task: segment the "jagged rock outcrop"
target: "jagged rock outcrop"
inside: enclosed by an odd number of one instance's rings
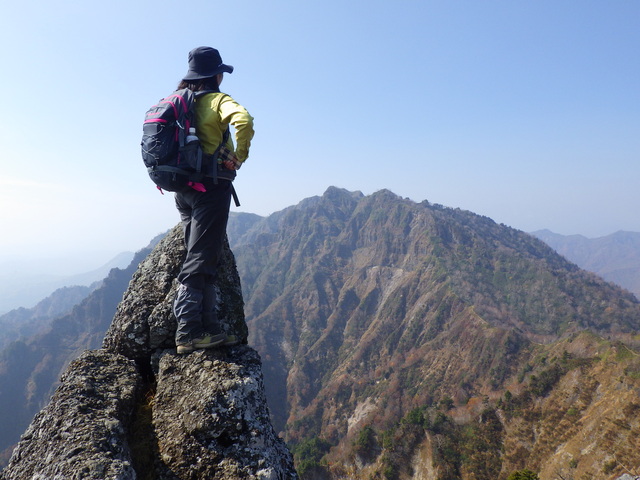
[[[261,363],[258,354],[248,346],[237,346],[229,352],[202,351],[191,354],[188,361],[170,351],[161,352],[158,364],[157,389],[154,400],[153,422],[159,455],[158,478],[284,479],[295,478],[288,451],[271,426],[262,380]]]
[[[49,480],[86,479],[136,479],[136,474],[133,468],[127,438],[127,428],[130,423],[140,390],[141,379],[133,362],[120,355],[99,350],[86,352],[70,365],[50,403],[37,415],[14,452],[10,464],[1,476],[7,479],[45,479]]]
[[[173,343],[175,320],[171,312],[171,303],[176,286],[175,278],[184,254],[181,228],[175,227],[158,245],[136,272],[99,350],[87,351],[69,367],[49,405],[38,415],[21,440],[1,478],[5,480],[42,479],[203,479],[297,479],[290,452],[271,426],[264,390],[260,357],[246,343],[247,336],[240,283],[231,251],[226,247],[219,273],[219,300],[220,316],[227,319],[223,330],[240,338],[241,345],[178,356]]]
[[[174,227],[154,250],[140,265],[132,280],[133,288],[128,289],[119,305],[112,323],[105,336],[103,344],[104,348],[120,353],[130,358],[146,358],[159,348],[174,348],[174,335],[176,328],[175,318],[171,312],[171,302],[175,295],[177,284],[175,279],[180,269],[184,252],[182,230]],[[236,335],[242,343],[246,343],[247,329],[244,318],[242,292],[234,258],[227,244],[220,261],[218,285],[219,315],[223,322],[222,327],[226,333]]]

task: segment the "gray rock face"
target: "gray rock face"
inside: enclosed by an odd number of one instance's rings
[[[86,352],[70,365],[51,401],[35,418],[13,453],[10,463],[2,473],[2,478],[11,479],[53,480],[84,479],[136,479],[136,474],[133,468],[127,438],[127,427],[130,422],[141,384],[139,375],[133,362],[120,355],[99,350]]]
[[[285,445],[276,436],[271,426],[262,382],[261,363],[258,354],[248,346],[237,346],[228,351],[199,351],[189,355],[189,362],[169,351],[161,353],[158,360],[157,389],[154,402],[153,421],[158,439],[159,460],[158,478],[254,478],[265,479],[294,478]]]
[[[198,351],[188,355],[177,355],[173,339],[176,325],[171,306],[176,287],[175,279],[184,255],[182,231],[177,226],[158,245],[136,272],[105,337],[102,349],[86,352],[70,365],[49,405],[38,414],[16,448],[8,465],[0,474],[1,480],[134,479],[249,479],[274,480],[297,479],[291,454],[272,426],[264,392],[261,362],[258,353],[246,345],[247,334],[240,283],[233,256],[227,244],[219,270],[219,313],[225,332],[238,336],[242,343],[238,346]]]
[[[152,252],[140,265],[132,279],[131,284],[117,310],[112,323],[105,336],[103,347],[131,358],[148,358],[157,349],[174,347],[174,336],[176,328],[176,320],[172,313],[172,303],[177,287],[176,277],[179,272],[185,253],[182,230],[178,225],[168,233]],[[218,313],[225,333],[235,335],[245,344],[248,332],[244,318],[243,302],[240,281],[232,252],[225,242],[218,271]]]

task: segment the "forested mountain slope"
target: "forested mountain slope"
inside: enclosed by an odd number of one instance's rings
[[[610,462],[637,461],[606,440],[606,429],[583,440],[599,447],[598,456],[574,456],[557,464],[553,453],[562,443],[585,435],[582,413],[599,416],[593,403],[614,394],[618,412],[633,412],[639,405],[632,392],[638,387],[637,333],[640,328],[640,306],[633,295],[572,264],[538,239],[467,211],[405,200],[385,190],[367,196],[330,187],[325,194],[253,223],[234,243],[245,299],[251,342],[263,357],[268,396],[276,423],[294,448],[303,477],[312,473],[324,478],[410,478],[432,468],[434,478],[505,478],[510,471],[529,465],[540,471],[562,467],[598,478],[597,471],[617,468]],[[562,435],[538,433],[555,427],[564,417],[555,409],[564,408],[572,427]],[[629,440],[638,441],[638,421],[633,419],[615,432]],[[469,428],[493,431],[471,434],[484,440],[477,447],[463,440]],[[618,390],[600,390],[604,380],[619,377]]]

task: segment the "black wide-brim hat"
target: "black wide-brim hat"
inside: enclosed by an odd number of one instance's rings
[[[199,80],[213,77],[220,73],[233,73],[233,66],[224,64],[218,50],[210,47],[199,47],[190,51],[188,57],[189,70],[183,79],[184,81]]]

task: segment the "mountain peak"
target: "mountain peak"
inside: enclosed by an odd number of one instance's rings
[[[347,197],[352,198],[357,200],[365,196],[359,191],[350,191],[346,189],[333,186],[331,186],[324,192],[323,197],[330,198],[336,198]]]
[[[459,418],[475,419],[498,400],[508,388],[524,393],[531,376],[535,391],[547,394],[550,385],[538,379],[559,379],[570,367],[553,367],[536,359],[562,355],[594,355],[594,347],[577,347],[583,342],[570,340],[586,332],[635,345],[634,335],[640,327],[640,305],[632,295],[579,268],[530,235],[468,211],[404,199],[387,190],[355,197],[341,189],[331,189],[322,198],[299,204],[295,211],[282,212],[270,226],[272,233],[235,250],[244,285],[250,341],[260,353],[270,374],[266,387],[277,429],[284,430],[299,463],[312,464],[317,478],[369,478],[387,468],[399,478],[410,474],[409,462],[442,444],[444,431],[455,432],[453,420],[443,425],[447,410],[460,408]],[[425,457],[425,478],[472,478],[460,474],[461,462],[439,467],[439,475],[426,473],[443,453],[434,451]],[[312,448],[320,452],[318,457],[307,457]],[[497,420],[503,412],[484,414]],[[477,478],[503,478],[496,473]],[[459,456],[472,457],[472,453],[456,451]],[[485,450],[499,451],[497,443]],[[516,463],[504,460],[505,468]],[[498,470],[503,461],[495,457]]]

